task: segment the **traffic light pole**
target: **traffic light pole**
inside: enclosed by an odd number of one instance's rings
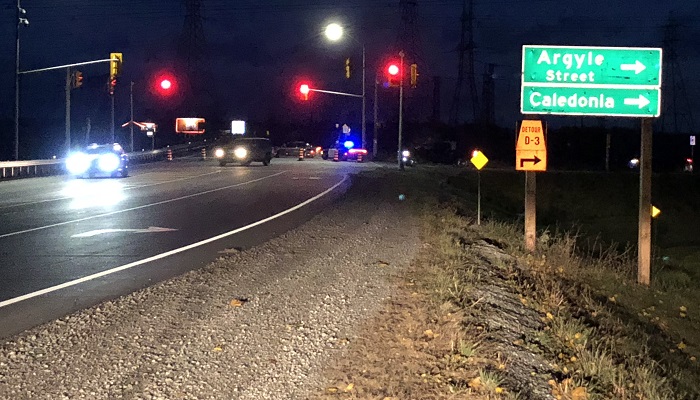
[[[366,65],[365,47],[363,43],[362,50],[362,107],[361,130],[361,136],[362,148],[366,150],[366,87],[366,75],[365,77]]]
[[[403,77],[404,55],[404,51],[399,51],[400,59],[400,68],[399,93],[399,111],[398,134],[398,149],[397,153],[398,165],[400,170],[404,170],[404,165],[402,159],[402,139],[403,117]]]
[[[24,71],[19,71],[19,32],[17,35],[17,60],[16,65],[17,71],[16,75],[15,112],[15,159],[18,159],[19,103],[19,75],[62,69],[66,69],[66,150],[70,151],[70,101],[71,79],[71,67],[100,63],[113,61],[111,58],[63,65]],[[112,138],[114,138],[114,104],[112,95]]]
[[[374,111],[373,146],[373,159],[376,159],[378,150],[378,87],[379,81],[378,83],[378,78],[375,74],[374,89],[374,101],[373,105]]]
[[[71,122],[70,118],[71,114],[71,69],[66,67],[65,96],[66,105],[65,110],[65,136],[66,156],[70,153],[71,145],[71,136],[70,132],[71,126]]]

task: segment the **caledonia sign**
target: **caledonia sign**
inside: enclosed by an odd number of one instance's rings
[[[592,115],[607,116],[656,117],[660,115],[662,50],[658,48],[563,47],[557,46],[531,46],[525,45],[523,49],[521,93],[521,113],[527,114]]]

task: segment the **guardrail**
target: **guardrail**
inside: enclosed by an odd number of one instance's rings
[[[0,162],[0,180],[35,177],[54,175],[58,175],[66,173],[65,168],[65,159],[49,159],[47,160],[38,160],[12,161]],[[128,153],[130,163],[137,164],[166,160],[168,149],[174,157],[181,156],[197,151],[206,146],[206,143],[189,143],[191,144],[178,145],[150,151],[145,151]]]

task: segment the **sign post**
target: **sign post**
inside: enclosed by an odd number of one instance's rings
[[[488,159],[482,152],[478,150],[474,150],[472,154],[471,162],[477,169],[478,184],[477,197],[477,225],[480,225],[481,213],[481,187],[480,170],[488,163]]]
[[[637,117],[642,119],[642,123],[639,212],[638,261],[638,283],[649,286],[650,282],[651,246],[651,217],[649,213],[651,206],[651,180],[652,118],[660,115],[661,103],[662,48],[554,46],[524,45],[522,55],[521,98],[521,114],[541,114]],[[528,158],[516,156],[516,161],[527,162]],[[526,175],[526,214],[528,193]]]
[[[523,120],[520,128],[516,146],[516,170],[525,171],[525,214],[524,218],[525,230],[525,244],[526,250],[532,253],[536,250],[536,176],[535,171],[545,172],[547,168],[547,152],[544,131],[542,121],[536,120]]]

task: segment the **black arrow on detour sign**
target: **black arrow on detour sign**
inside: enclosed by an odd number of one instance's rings
[[[534,158],[526,158],[520,159],[520,167],[522,168],[524,167],[524,163],[528,162],[532,162],[534,166],[542,160],[537,157],[538,156],[534,156]]]

